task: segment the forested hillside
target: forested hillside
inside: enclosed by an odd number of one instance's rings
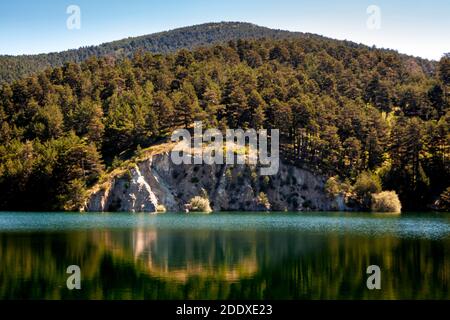
[[[58,67],[67,62],[81,62],[91,57],[111,56],[115,58],[132,57],[133,53],[139,50],[148,51],[154,53],[166,53],[173,52],[179,49],[194,49],[195,47],[240,39],[257,39],[265,37],[275,39],[291,37],[306,37],[313,36],[300,33],[296,33],[266,28],[247,23],[231,22],[224,22],[220,23],[211,23],[177,29],[138,37],[134,37],[103,44],[96,46],[92,46],[60,52],[45,54],[13,56],[0,55],[0,83],[17,79],[44,69],[50,67]]]
[[[93,184],[102,174],[139,149],[148,146],[171,133],[177,127],[189,126],[195,119],[218,128],[280,128],[284,157],[309,170],[334,178],[336,192],[346,188],[362,176],[381,180],[384,189],[398,191],[405,210],[430,207],[440,195],[439,206],[444,207],[450,202],[449,176],[450,82],[450,56],[445,57],[436,65],[400,55],[392,51],[379,50],[344,42],[315,37],[298,39],[267,39],[231,41],[227,43],[161,55],[138,51],[132,58],[93,57],[80,64],[72,62],[2,86],[0,92],[0,210],[55,210],[76,207],[82,199],[86,188]]]
[[[141,50],[156,53],[169,53],[181,49],[193,49],[197,47],[241,39],[257,39],[266,38],[270,39],[305,38],[323,39],[321,36],[311,34],[271,29],[248,23],[236,22],[222,22],[220,23],[210,23],[182,28],[138,37],[134,37],[94,46],[54,53],[33,55],[11,56],[0,55],[0,83],[18,79],[50,67],[58,67],[67,62],[74,62],[78,63],[84,61],[90,57],[110,56],[116,58],[131,57],[136,51]],[[416,62],[429,72],[433,71],[435,64],[423,59],[415,58]],[[408,59],[404,55],[402,59]]]

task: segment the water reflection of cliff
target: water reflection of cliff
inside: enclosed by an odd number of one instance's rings
[[[312,250],[318,246],[319,241],[300,241],[296,236],[296,242],[290,241],[289,235],[283,234],[260,233],[253,231],[244,232],[202,231],[173,231],[140,228],[129,232],[107,231],[93,234],[93,242],[103,242],[106,248],[112,252],[120,252],[123,258],[133,260],[138,268],[150,276],[172,281],[185,283],[192,277],[215,278],[225,281],[235,282],[253,276],[259,271],[259,267],[273,261],[279,261],[290,255],[299,255],[301,251]]]
[[[402,299],[449,299],[449,240],[402,239],[390,236],[376,237],[360,237],[347,235],[319,234],[312,235],[299,232],[264,231],[161,230],[139,228],[132,230],[98,230],[57,233],[0,233],[0,298],[45,299],[225,299],[233,298],[256,299],[359,299],[367,298]],[[378,264],[382,270],[382,291],[369,291],[365,286],[365,269],[370,264]],[[82,272],[82,291],[68,291],[65,285],[67,277],[65,270],[71,264],[80,265]]]

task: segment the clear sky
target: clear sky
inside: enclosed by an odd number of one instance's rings
[[[395,49],[400,52],[432,59],[439,59],[444,52],[450,52],[450,0],[343,0],[339,1],[321,0],[135,0],[0,0],[0,54],[31,54],[58,51],[106,42],[205,22],[235,21],[250,22],[263,26],[294,31],[312,32],[338,39],[346,39],[365,44]],[[81,29],[68,30],[66,23],[69,16],[66,12],[68,5],[78,5],[81,11]],[[367,8],[371,5],[379,6],[381,12],[379,29],[368,28],[367,21],[371,15],[367,13]]]

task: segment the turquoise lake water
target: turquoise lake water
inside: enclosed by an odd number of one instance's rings
[[[2,212],[0,216],[0,299],[450,299],[450,213],[420,213],[396,215],[360,213],[244,213],[185,214],[169,213],[157,215],[122,213],[99,214],[61,213],[14,213]],[[378,265],[381,271],[381,290],[369,290],[366,285],[367,276],[366,270],[369,265]],[[81,290],[69,290],[65,282],[69,276],[65,271],[69,265],[79,265],[81,273]]]

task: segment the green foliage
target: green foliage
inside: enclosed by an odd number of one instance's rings
[[[227,168],[225,174],[227,181],[227,182],[231,182],[233,177],[232,174],[232,170],[231,168]]]
[[[326,181],[325,186],[325,190],[327,194],[331,197],[335,197],[342,193],[343,191],[340,183],[337,177],[331,177]]]
[[[103,170],[103,159],[110,169],[120,166],[119,159],[126,160],[139,153],[138,146],[145,148],[164,138],[177,128],[191,127],[194,120],[203,120],[206,127],[233,128],[280,129],[281,155],[290,162],[318,174],[336,177],[337,181],[356,180],[355,191],[364,207],[370,208],[370,194],[380,192],[380,181],[367,172],[379,172],[386,188],[397,192],[405,208],[421,209],[433,203],[447,187],[450,179],[449,148],[450,111],[448,102],[447,55],[438,63],[408,57],[392,52],[319,37],[274,31],[245,24],[225,23],[194,27],[198,40],[179,38],[183,30],[154,36],[159,40],[149,44],[142,38],[115,43],[114,52],[123,44],[131,45],[118,60],[110,56],[86,59],[90,54],[79,57],[76,51],[67,52],[66,58],[53,60],[56,66],[65,61],[74,61],[25,78],[20,77],[21,71],[14,74],[15,81],[0,86],[0,210],[24,209],[31,210],[50,210],[76,206],[83,193],[75,190],[91,187]],[[135,54],[136,42],[151,50],[153,45],[163,52],[202,43],[208,36],[215,41],[240,39],[197,49],[157,55],[142,51]],[[95,55],[111,53],[109,44],[102,47],[84,49]],[[14,71],[14,58],[0,57],[0,75],[5,60]],[[261,192],[270,189],[270,178],[261,178]],[[231,168],[224,173],[229,181],[233,180]],[[329,185],[332,194],[337,192],[336,185]],[[169,39],[182,41],[174,45]]]
[[[49,67],[57,67],[64,63],[73,61],[78,63],[93,57],[109,56],[118,59],[133,56],[139,58],[139,53],[143,51],[162,53],[174,52],[182,48],[191,49],[215,43],[225,43],[229,41],[240,39],[276,38],[289,38],[295,35],[302,37],[310,37],[314,35],[274,30],[247,23],[231,22],[222,22],[220,23],[210,23],[176,29],[171,31],[120,40],[96,46],[92,46],[56,53],[21,56],[0,56],[0,82],[15,80],[27,75],[43,70]],[[259,62],[260,56],[253,52],[254,57],[249,53],[246,60],[256,67]],[[189,59],[184,59],[180,56],[176,61],[177,65],[184,66],[189,64]],[[138,59],[144,64],[155,62],[144,59]],[[55,79],[61,79],[56,72]]]
[[[0,207],[17,210],[77,210],[83,201],[86,186],[92,186],[103,172],[103,166],[99,154],[94,146],[81,139],[74,134],[71,133],[58,139],[53,139],[43,143],[38,140],[23,143],[17,140],[12,141],[5,146],[0,146],[0,191],[2,195],[0,199]]]
[[[141,146],[139,145],[138,144],[134,153],[134,156],[137,158],[141,157],[143,153],[142,150]]]
[[[270,187],[270,183],[271,181],[269,176],[260,176],[261,182],[261,188],[262,190],[266,190]]]
[[[111,164],[111,169],[116,169],[120,167],[122,165],[123,161],[122,161],[116,156],[115,156]]]
[[[450,84],[450,53],[446,53],[442,58],[439,63],[439,75],[444,85],[449,86]]]
[[[372,196],[372,194],[380,193],[382,191],[382,187],[380,178],[375,174],[374,174],[369,171],[363,171],[358,177],[353,187],[355,193],[358,201],[363,209],[367,209],[370,207]]]
[[[69,182],[67,186],[67,192],[64,193],[58,196],[57,198],[61,204],[63,209],[67,211],[79,211],[83,204],[86,199],[86,187],[85,182],[81,179],[76,179]]]

